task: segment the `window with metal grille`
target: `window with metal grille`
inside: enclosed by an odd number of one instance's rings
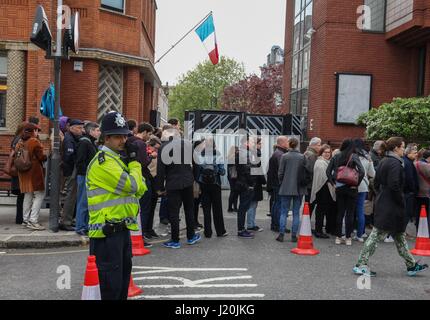
[[[123,71],[122,67],[113,65],[101,65],[99,71],[99,79],[98,102],[98,106],[97,121],[100,123],[104,115],[111,111],[116,111],[122,113],[123,105]]]

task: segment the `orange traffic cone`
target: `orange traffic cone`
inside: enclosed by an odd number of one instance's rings
[[[134,283],[132,275],[130,275],[130,279],[128,291],[128,297],[133,297],[139,295],[143,293],[143,290],[136,286]]]
[[[297,248],[292,249],[291,252],[295,254],[302,255],[316,255],[320,253],[320,251],[314,248],[313,245],[311,227],[310,215],[309,210],[309,206],[307,202],[305,202],[304,206],[301,226],[298,240],[298,244]]]
[[[85,275],[84,285],[82,293],[81,300],[101,300],[101,296],[98,271],[96,263],[96,256],[89,256],[88,258],[86,270]]]
[[[133,256],[142,256],[151,253],[151,251],[150,250],[145,248],[144,246],[144,242],[141,229],[142,231],[140,216],[140,209],[137,218],[139,227],[139,231],[131,231],[132,253]]]
[[[416,241],[415,248],[410,251],[413,255],[424,256],[430,256],[430,242],[428,224],[426,209],[424,205],[421,207],[419,225]]]

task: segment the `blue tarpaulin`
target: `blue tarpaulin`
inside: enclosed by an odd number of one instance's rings
[[[42,98],[40,106],[40,113],[48,118],[53,121],[55,118],[55,88],[53,84],[51,83],[49,87],[45,92]],[[62,111],[60,106],[59,114],[60,118],[62,115]]]

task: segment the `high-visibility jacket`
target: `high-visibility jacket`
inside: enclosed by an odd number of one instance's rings
[[[90,163],[87,172],[86,178],[89,218],[89,238],[105,238],[102,229],[106,221],[115,222],[125,221],[128,229],[136,231],[138,230],[137,216],[139,211],[139,200],[147,190],[146,184],[141,172],[141,164],[136,161],[132,161],[126,166],[118,154],[105,147],[97,153]]]

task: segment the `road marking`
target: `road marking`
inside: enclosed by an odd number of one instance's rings
[[[265,294],[190,294],[188,295],[143,295],[137,296],[131,299],[135,300],[138,299],[191,299],[212,298],[224,298],[222,299],[231,298],[264,298]]]
[[[0,252],[0,255],[5,254],[7,253],[5,252]]]
[[[87,249],[85,250],[66,251],[55,252],[39,253],[27,253],[9,254],[5,254],[8,256],[35,256],[52,255],[65,254],[74,253],[78,253],[87,252],[88,254],[89,250]]]
[[[133,266],[134,269],[150,269],[146,271],[140,271],[132,272],[132,274],[145,274],[158,273],[179,272],[185,272],[206,271],[247,271],[247,269],[245,268],[181,268],[159,267],[145,267]]]
[[[158,280],[162,279],[171,280],[182,282],[182,284],[172,284],[150,285],[138,285],[139,287],[144,288],[162,288],[166,289],[171,288],[208,288],[237,287],[235,288],[244,287],[257,287],[257,284],[207,284],[208,282],[219,281],[231,280],[246,279],[252,279],[252,276],[242,276],[222,277],[212,278],[192,281],[192,280],[181,277],[159,276],[152,276],[150,277],[137,277],[132,279],[136,282],[138,281],[149,280]]]

